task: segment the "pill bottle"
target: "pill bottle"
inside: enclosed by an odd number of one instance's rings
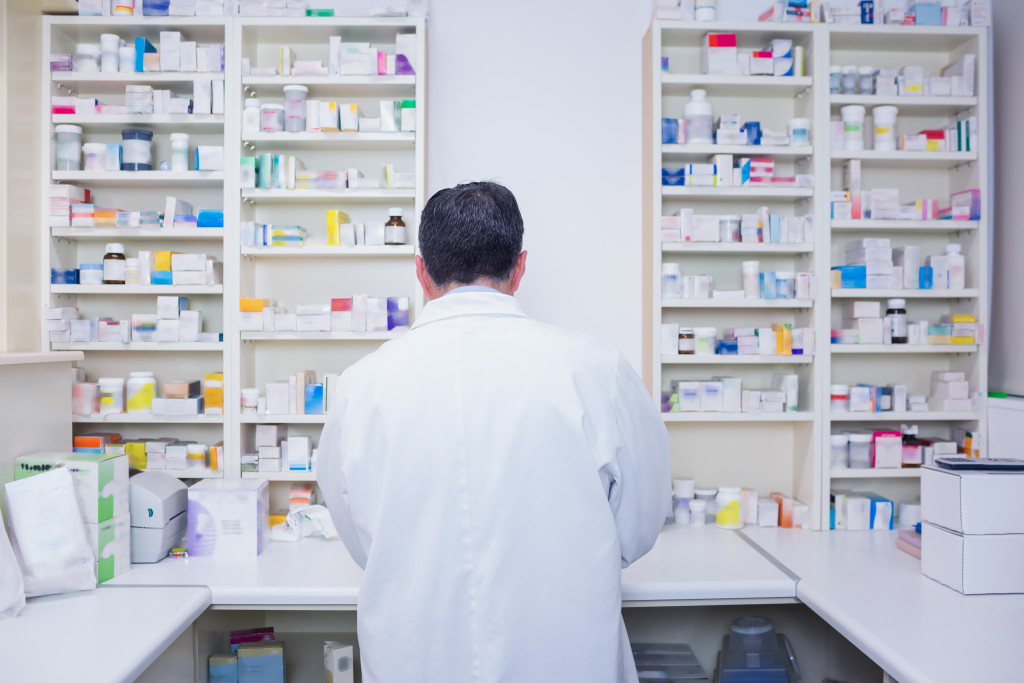
[[[684,499],[688,500],[693,498],[695,493],[695,480],[691,479],[673,479],[673,494],[676,499]]]
[[[807,118],[796,118],[788,120],[788,129],[791,146],[806,146],[810,144],[809,139],[809,134],[810,120]]]
[[[889,299],[885,316],[889,326],[892,344],[906,344],[908,340],[908,334],[906,304],[904,299]]]
[[[189,171],[189,135],[185,133],[173,133],[170,135],[171,153],[171,171]]]
[[[829,82],[830,88],[830,94],[840,94],[842,91],[842,67],[837,65],[830,66],[830,78]]]
[[[127,385],[127,413],[153,413],[153,400],[155,396],[156,386],[153,372],[139,371],[130,373]]]
[[[129,285],[140,284],[140,274],[138,258],[126,258],[125,262],[126,274],[125,283]]]
[[[261,104],[260,111],[261,130],[264,132],[281,132],[284,130],[285,114],[285,110],[283,105],[267,103],[269,104]]]
[[[690,512],[689,505],[692,499],[686,498],[680,498],[674,495],[673,496],[673,517],[676,524],[687,525],[690,523]]]
[[[694,0],[694,19],[697,21],[715,21],[717,17],[717,0]]]
[[[662,298],[680,298],[681,290],[680,282],[681,276],[680,265],[677,263],[662,263],[661,294]]]
[[[833,434],[830,436],[831,450],[830,460],[832,469],[844,469],[849,467],[849,457],[848,434]]]
[[[407,240],[407,234],[406,225],[402,219],[403,213],[403,209],[396,207],[388,208],[389,220],[385,223],[384,230],[385,230],[384,241],[386,245],[404,245]]]
[[[717,488],[704,489],[698,488],[695,491],[695,500],[703,501],[705,506],[705,521],[713,523],[716,510],[716,499],[718,491]]]
[[[96,73],[100,71],[100,58],[102,51],[100,44],[85,43],[81,43],[77,46],[74,64],[74,71],[82,73]]]
[[[243,388],[241,392],[241,410],[242,414],[256,414],[257,412],[259,396],[259,388]]]
[[[693,89],[691,93],[691,99],[684,107],[684,118],[685,144],[713,144],[713,108],[706,98],[706,91],[702,89]]]
[[[965,259],[961,252],[961,245],[956,243],[950,243],[945,246],[948,268],[948,288],[951,290],[960,290],[964,289],[966,284],[965,277]]]
[[[703,327],[699,328],[695,328],[695,355],[714,355],[717,332],[716,328],[712,327]]]
[[[852,433],[848,435],[849,449],[849,466],[853,469],[867,469],[871,467],[871,445],[873,438],[871,434],[860,434]]]
[[[187,465],[188,469],[206,469],[206,447],[202,444],[186,444]]]
[[[84,159],[84,170],[99,171],[105,170],[106,158],[106,145],[103,143],[86,143],[82,145],[82,151]]]
[[[290,132],[304,132],[306,127],[306,103],[308,92],[308,87],[304,85],[287,85],[283,87],[285,102],[284,106],[285,120],[285,131]]]
[[[791,271],[776,271],[775,275],[776,281],[776,299],[795,299],[795,285],[796,287],[795,273]]]
[[[858,71],[856,66],[844,66],[842,69],[842,90],[843,94],[856,94],[857,90],[857,73]]]
[[[123,245],[119,243],[108,243],[106,246],[106,252],[102,260],[103,276],[102,284],[126,284],[126,259]]]
[[[119,49],[121,45],[121,40],[119,36],[115,34],[100,34],[101,48],[100,71],[104,73],[114,73],[118,72],[119,66]]]
[[[848,412],[850,405],[850,386],[843,384],[835,384],[830,386],[831,412]]]
[[[737,529],[742,528],[742,498],[741,489],[737,487],[720,487],[716,496],[716,510],[715,523],[719,528],[728,529]]]
[[[121,46],[118,51],[118,71],[122,73],[133,73],[135,69],[135,50],[133,46]]]
[[[242,123],[242,131],[248,133],[257,132],[261,131],[260,105],[260,100],[257,98],[246,98],[244,105]]]
[[[82,127],[75,125],[64,124],[55,126],[55,147],[56,157],[55,170],[81,170],[82,142]]]
[[[129,171],[145,171],[152,170],[152,143],[153,135],[152,131],[141,129],[122,129],[122,170]]]
[[[895,124],[899,109],[895,106],[882,106],[874,107],[872,111],[874,134],[874,150],[894,151],[896,147]]]
[[[874,94],[874,68],[870,66],[860,66],[858,70],[858,84],[859,94],[868,95]]]
[[[757,299],[761,298],[760,285],[759,261],[744,261],[742,264],[742,276],[744,295],[745,299]]]
[[[119,377],[107,378],[99,378],[98,382],[100,398],[100,414],[120,413],[124,412],[124,397],[125,383],[124,378]]]
[[[844,132],[843,139],[843,148],[847,151],[859,151],[864,149],[863,123],[866,110],[864,106],[858,105],[848,105],[841,108],[841,114]]]
[[[696,344],[695,333],[692,328],[680,328],[678,338],[678,353],[682,355],[695,355]]]
[[[706,519],[706,501],[701,499],[694,499],[689,501],[688,505],[689,515],[689,522],[691,526],[704,526]]]
[[[720,242],[727,243],[734,243],[740,241],[740,215],[719,215]]]

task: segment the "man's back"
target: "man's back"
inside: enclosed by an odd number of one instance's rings
[[[319,480],[347,546],[366,571],[360,594],[358,623],[365,675],[369,681],[614,681],[635,676],[623,642],[619,612],[620,566],[649,550],[668,508],[668,465],[664,430],[641,383],[617,353],[589,339],[528,320],[511,297],[496,293],[452,293],[430,304],[413,330],[345,372],[320,445]]]

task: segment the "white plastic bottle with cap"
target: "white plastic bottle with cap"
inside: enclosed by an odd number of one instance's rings
[[[961,290],[966,287],[965,274],[965,258],[961,252],[961,245],[956,243],[951,243],[946,245],[946,253],[948,268],[948,288],[951,290]]]
[[[706,98],[706,91],[702,89],[693,89],[691,93],[691,99],[684,107],[685,144],[713,144],[713,108],[711,104]]]

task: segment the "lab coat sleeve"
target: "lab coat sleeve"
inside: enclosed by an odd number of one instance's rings
[[[331,408],[319,441],[317,463],[317,481],[326,506],[330,512],[335,527],[353,559],[361,568],[365,569],[369,547],[364,548],[359,538],[350,509],[350,498],[344,472],[346,449],[343,433],[343,417],[347,408],[343,382],[340,382],[330,400]]]
[[[609,492],[609,501],[612,507],[620,541],[622,567],[627,566],[641,557],[652,548],[671,509],[671,480],[669,440],[665,426],[640,378],[620,355],[614,410],[617,434],[613,479]]]

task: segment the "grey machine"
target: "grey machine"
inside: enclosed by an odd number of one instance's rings
[[[154,563],[166,557],[170,549],[180,544],[187,527],[187,487],[176,477],[160,471],[143,471],[129,477],[129,506],[131,531],[131,563]]]

